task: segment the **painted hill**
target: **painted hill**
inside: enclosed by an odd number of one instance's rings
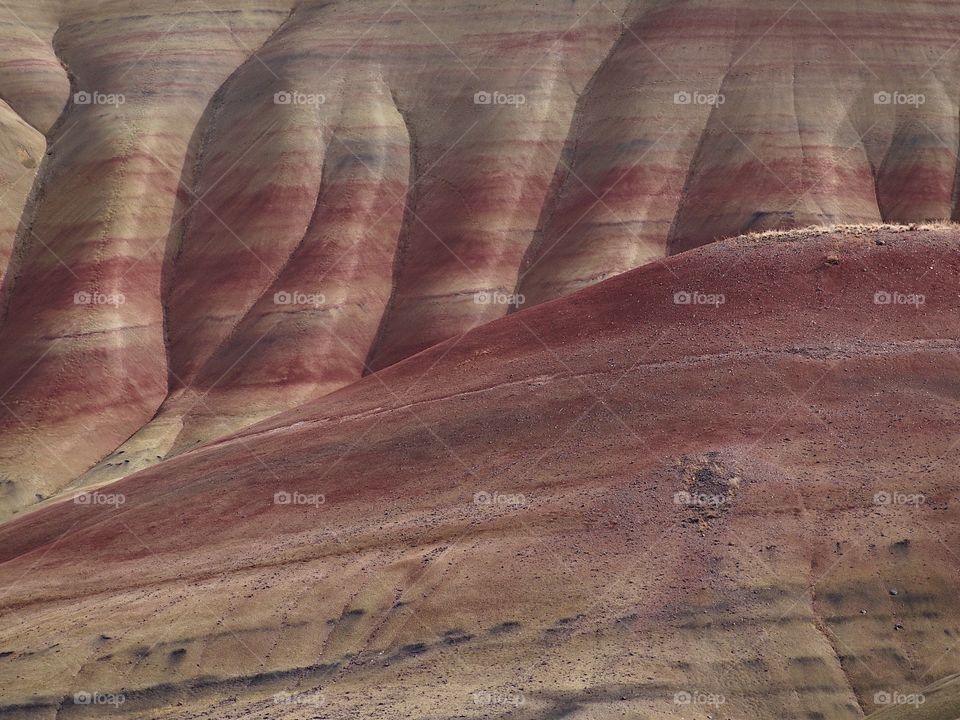
[[[691,0],[524,3],[507,0],[312,0],[189,0],[172,4],[141,0],[5,0],[0,6],[0,345],[0,513],[4,516],[63,490],[106,482],[232,433],[342,387],[466,330],[686,249],[745,232],[836,223],[914,222],[955,218],[960,7],[923,0],[757,2]]]
[[[477,328],[319,400],[86,495],[36,510],[0,527],[0,710],[8,717],[251,718],[524,718],[705,717],[804,718],[915,717],[901,700],[929,689],[930,701],[916,717],[957,717],[956,693],[928,688],[960,671],[957,562],[958,304],[960,257],[957,230],[875,231],[864,229],[768,235],[720,242],[618,276],[577,293]],[[117,707],[82,703],[120,697]]]

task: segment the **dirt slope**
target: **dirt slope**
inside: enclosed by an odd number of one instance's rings
[[[957,556],[958,354],[960,258],[955,230],[809,234],[721,242],[646,267],[472,331],[295,411],[102,488],[100,494],[39,509],[0,527],[0,705],[7,717],[254,718],[691,718],[855,718],[887,708],[880,693],[904,697],[960,671]],[[118,707],[75,704],[77,692],[125,697]],[[960,707],[945,693],[947,709],[935,717],[957,717]]]
[[[0,8],[0,307],[0,476],[0,512],[3,516],[63,489],[109,481],[328,393],[466,330],[679,251],[743,232],[823,223],[943,220],[955,217],[960,6],[925,0],[773,0],[619,0],[528,3],[511,0],[183,0],[4,0]]]

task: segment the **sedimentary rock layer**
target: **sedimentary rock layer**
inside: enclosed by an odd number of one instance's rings
[[[103,710],[74,703],[77,692],[124,695],[117,718],[419,717],[691,717],[691,707],[732,717],[854,719],[884,707],[884,694],[908,695],[960,670],[957,643],[957,493],[958,233],[932,231],[813,234],[720,242],[622,275],[571,296],[486,325],[314,402],[84,496],[52,505],[0,526],[0,707],[13,717],[46,717],[62,708],[81,718]],[[931,707],[957,715],[956,693],[949,682],[928,690]]]
[[[109,481],[346,385],[471,328],[650,262],[741,232],[822,223],[949,219],[955,216],[960,9],[947,3],[806,1],[518,2],[215,0],[166,5],[140,0],[49,2],[10,0],[0,7],[0,193],[0,265],[4,266],[0,336],[0,513],[6,514],[66,487]]]

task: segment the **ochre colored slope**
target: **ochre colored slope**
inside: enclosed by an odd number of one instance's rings
[[[658,717],[857,718],[879,709],[877,693],[912,693],[960,671],[956,507],[960,255],[955,231],[828,233],[720,242],[635,271],[472,331],[297,410],[103,488],[86,502],[60,501],[0,527],[0,700],[10,717],[88,716],[114,709],[73,704],[75,692],[124,693],[117,717],[158,718]],[[274,695],[304,692],[292,705]]]
[[[180,180],[186,153],[210,97],[249,53],[237,41],[265,37],[285,15],[261,11],[236,15],[232,32],[208,11],[186,12],[178,21],[196,32],[172,32],[170,16],[145,12],[149,5],[102,3],[90,14],[82,7],[49,8],[61,17],[48,52],[58,57],[73,81],[61,117],[50,125],[46,153],[29,202],[14,211],[23,214],[13,253],[13,264],[3,283],[4,319],[0,334],[0,366],[4,380],[3,416],[0,422],[0,462],[4,482],[0,513],[50,495],[115,448],[152,417],[168,391],[162,290],[165,259],[173,251],[171,221],[187,207]],[[11,80],[10,105],[32,120],[35,105],[50,101],[20,93],[21,86]],[[0,10],[19,31],[33,30],[32,15],[15,3]],[[12,71],[5,46],[0,78],[24,79]],[[25,45],[23,62],[45,35],[38,30]],[[47,64],[33,59],[30,68],[52,73]],[[63,89],[32,78],[46,92]],[[202,57],[187,74],[182,67]]]
[[[960,6],[925,0],[632,1],[416,0],[188,0],[170,5],[150,0],[8,0],[0,6],[0,119],[8,139],[0,148],[0,263],[4,271],[0,336],[0,516],[60,491],[110,481],[328,393],[479,325],[672,254],[744,232],[827,223],[915,222],[955,218]],[[124,297],[123,305],[76,303],[79,297]],[[308,302],[277,304],[276,296],[313,298]]]

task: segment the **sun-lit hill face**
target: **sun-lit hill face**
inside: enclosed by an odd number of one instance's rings
[[[108,482],[327,394],[466,330],[689,248],[741,233],[838,223],[917,222],[955,217],[959,6],[928,2],[804,2],[568,0],[550,3],[377,0],[293,3],[289,0],[75,0],[6,0],[0,8],[0,374],[5,392],[0,423],[0,513],[5,515],[72,488]]]
[[[948,230],[860,231],[727,240],[619,276],[570,296],[476,329],[320,400],[83,496],[39,509],[0,527],[0,708],[16,717],[47,717],[59,707],[77,718],[105,710],[127,718],[577,718],[656,717],[857,718],[875,711],[907,719],[905,698],[927,692],[926,719],[960,713],[953,694],[929,686],[959,671],[956,491],[959,234]],[[91,709],[76,703],[76,692],[124,702]]]
[[[919,0],[105,0],[0,0],[0,717],[27,720],[116,717],[128,720],[480,720],[707,720],[955,720],[960,717],[959,484],[960,238],[958,199],[960,4]]]

